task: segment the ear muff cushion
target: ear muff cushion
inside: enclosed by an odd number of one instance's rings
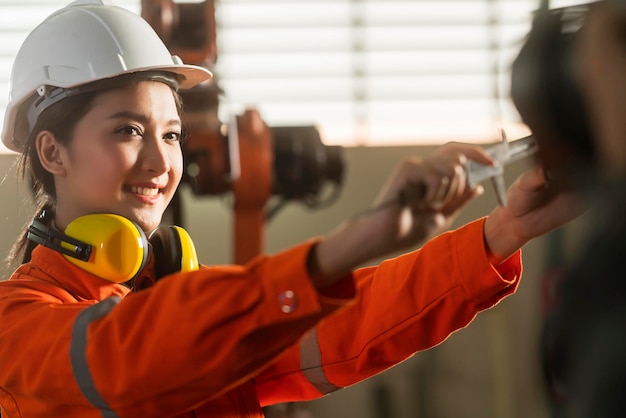
[[[138,225],[124,217],[112,214],[93,214],[79,217],[70,223],[65,231],[66,235],[84,242],[92,246],[92,250],[89,260],[83,261],[69,256],[65,256],[70,262],[95,275],[109,281],[116,283],[122,283],[132,279],[146,264],[148,257],[148,248],[146,236]],[[70,245],[62,242],[61,246]]]
[[[180,272],[187,272],[191,271],[198,270],[199,266],[199,263],[195,246],[190,236],[186,230],[178,226],[173,226],[169,227],[177,231],[179,239],[181,251],[181,255]]]
[[[196,251],[192,240],[188,233],[183,228],[176,226],[164,226],[158,228],[151,234],[149,240],[154,254],[156,278],[160,278],[180,271],[184,272],[197,270],[199,265]]]

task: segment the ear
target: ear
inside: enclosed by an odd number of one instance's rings
[[[66,150],[56,139],[55,135],[49,131],[46,130],[39,132],[35,140],[35,145],[39,159],[43,168],[54,175],[64,175],[66,172],[65,161]]]

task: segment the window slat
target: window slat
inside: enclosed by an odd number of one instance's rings
[[[404,144],[423,142],[436,143],[454,140],[488,140],[495,137],[497,125],[504,123],[519,128],[518,115],[508,97],[509,68],[530,26],[530,19],[540,0],[265,0],[216,0],[217,37],[219,56],[214,70],[225,93],[220,109],[222,119],[227,121],[230,112],[250,106],[258,107],[264,120],[271,126],[302,124],[319,126],[327,144],[356,145]],[[65,6],[70,0],[3,0],[0,4],[0,110],[3,115],[8,98],[8,82],[13,59],[27,33],[53,11]],[[140,14],[140,0],[117,0],[116,4]],[[574,1],[556,0],[553,7],[584,3]]]

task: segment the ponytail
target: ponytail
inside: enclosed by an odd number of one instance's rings
[[[32,216],[23,227],[22,230],[5,259],[5,268],[9,270],[14,269],[19,264],[23,264],[29,262],[33,251],[37,244],[27,238],[28,230],[33,218],[44,210],[53,210],[53,206],[48,197],[45,193],[38,193],[35,197],[35,210]]]

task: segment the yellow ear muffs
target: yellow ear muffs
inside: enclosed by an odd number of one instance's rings
[[[34,219],[28,229],[27,237],[31,240],[61,253],[72,263],[89,272],[101,278],[116,283],[122,283],[132,279],[145,265],[148,259],[148,245],[146,237],[142,230],[137,224],[122,216],[111,214],[94,214],[82,216],[71,222],[63,233],[48,226],[53,216],[51,211],[43,211],[40,215]]]
[[[88,260],[84,261],[71,256],[64,255],[69,261],[87,271],[106,280],[116,283],[122,283],[132,279],[146,264],[148,257],[148,248],[146,236],[143,231],[137,224],[122,216],[111,214],[94,214],[80,217],[71,222],[65,230],[65,234],[90,245],[92,249]],[[71,244],[62,241],[61,246],[67,248],[71,248]]]
[[[111,214],[95,214],[82,216],[71,222],[63,233],[48,226],[54,216],[50,210],[45,210],[33,220],[28,229],[28,239],[62,253],[70,262],[99,277],[115,283],[123,283],[132,280],[147,264],[149,251],[148,241],[151,245],[154,253],[156,279],[180,271],[185,272],[199,269],[199,264],[194,244],[190,236],[183,228],[176,226],[165,226],[157,228],[147,240],[143,231],[137,224],[122,216]]]
[[[196,250],[192,240],[188,233],[183,228],[176,226],[163,226],[158,228],[150,234],[149,241],[152,246],[155,262],[155,275],[157,279],[176,272],[185,272],[197,270],[199,266]]]

